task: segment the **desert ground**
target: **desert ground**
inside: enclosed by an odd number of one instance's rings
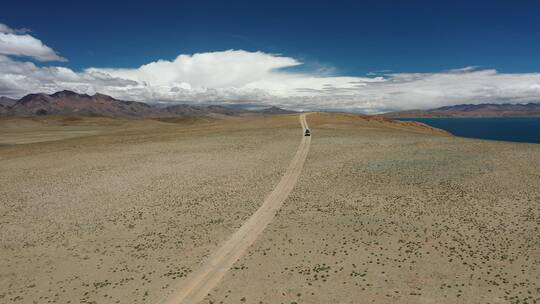
[[[540,144],[522,144],[457,138],[424,126],[345,114],[312,113],[306,117],[313,133],[309,152],[294,188],[268,226],[201,302],[210,303],[535,303],[540,302]],[[179,119],[169,120],[128,120],[101,118],[0,118],[0,303],[157,303],[188,281],[222,245],[257,211],[285,174],[303,138],[297,114],[220,120]]]

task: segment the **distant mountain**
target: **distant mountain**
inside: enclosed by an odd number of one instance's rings
[[[278,107],[273,106],[271,107],[260,110],[259,110],[256,112],[267,114],[290,114],[295,113],[297,112],[293,111],[282,109]]]
[[[452,106],[448,106],[427,110],[414,110],[394,112],[387,113],[380,115],[389,118],[411,118],[434,117],[501,117],[524,116],[540,116],[540,103],[516,104],[493,104],[487,103],[485,104],[464,104]]]
[[[154,109],[150,106],[146,104],[137,102],[118,100],[106,95],[100,94],[91,95],[77,93],[69,91],[62,91],[50,95],[44,94],[30,94],[25,96],[8,108],[8,115],[17,116],[51,115],[88,116],[131,117],[142,117],[154,114]]]
[[[211,105],[206,107],[207,110],[212,113],[217,114],[227,115],[234,116],[239,116],[243,115],[257,113],[255,112],[240,108],[231,108],[218,105]]]
[[[183,104],[178,104],[180,105],[175,105],[168,107],[162,108],[162,112],[164,112],[168,114],[164,116],[182,116],[193,117],[204,116],[209,113],[208,112],[207,110],[202,107]]]
[[[47,115],[70,116],[95,116],[118,117],[138,117],[153,118],[176,117],[212,117],[217,118],[230,116],[263,115],[290,113],[289,111],[277,108],[271,111],[254,111],[238,108],[231,108],[218,105],[202,106],[187,105],[183,104],[166,107],[138,102],[119,100],[107,95],[99,94],[90,95],[77,93],[65,90],[50,95],[41,93],[35,94],[29,94],[18,100],[13,100],[8,98],[2,97],[0,105],[0,115],[7,116],[34,116]]]
[[[0,96],[0,106],[5,106],[3,107],[10,106],[16,103],[17,100],[16,99],[12,99],[7,97]]]

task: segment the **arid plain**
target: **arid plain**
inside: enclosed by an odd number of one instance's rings
[[[306,118],[313,132],[311,147],[296,186],[267,228],[202,303],[537,303],[540,299],[540,145],[457,138],[424,126],[346,114],[312,113]],[[100,118],[7,118],[0,120],[0,303],[156,303],[203,265],[205,260],[257,210],[283,176],[302,138],[298,114],[216,120],[127,120]]]

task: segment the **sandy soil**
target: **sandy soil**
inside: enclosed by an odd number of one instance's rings
[[[421,125],[392,123],[377,119],[368,120],[349,115],[312,114],[307,118],[313,133],[311,148],[298,183],[272,222],[203,302],[212,303],[532,303],[539,298],[540,145],[470,140],[445,136]],[[281,179],[300,142],[298,116],[293,116],[242,119],[229,121],[180,121],[173,123],[150,121],[124,121],[100,119],[37,121],[69,137],[55,136],[48,141],[22,144],[36,128],[14,131],[21,121],[0,132],[0,267],[0,303],[156,303],[165,294],[182,285],[260,206]],[[20,132],[7,140],[1,132]],[[72,137],[70,131],[92,131]],[[43,129],[43,136],[49,136],[49,130]]]
[[[64,118],[34,119],[4,118],[0,120],[0,146],[52,141],[98,134],[107,130],[106,124],[111,122],[104,119],[94,119],[94,124],[82,123],[82,119],[73,118],[69,119]],[[102,126],[99,125],[99,121],[107,122]]]
[[[311,149],[298,184],[274,220],[244,258],[240,259],[204,303],[538,303],[540,295],[540,144],[520,144],[423,135],[386,128],[350,117],[326,115],[311,115],[308,119],[313,131]]]
[[[160,302],[173,304],[180,303],[200,303],[205,297],[222,279],[238,259],[240,259],[273,219],[295,186],[302,171],[307,156],[309,152],[311,137],[303,135],[309,127],[306,120],[306,114],[300,114],[299,119],[302,133],[299,134],[301,139],[299,146],[285,173],[277,185],[267,197],[257,211],[225,242],[210,256],[204,262],[204,264],[178,284],[178,286],[173,288],[169,294]]]
[[[199,266],[200,262],[235,231],[258,207],[282,176],[298,146],[300,130],[297,116],[275,118],[243,119],[239,121],[165,123],[152,121],[116,121],[91,119],[69,123],[68,129],[95,126],[102,134],[32,144],[1,146],[0,152],[0,303],[151,303],[157,301],[165,291]],[[47,119],[43,124],[59,129],[66,121]]]

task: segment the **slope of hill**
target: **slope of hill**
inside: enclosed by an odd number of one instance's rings
[[[500,117],[523,116],[540,116],[540,103],[516,104],[464,104],[452,106],[448,106],[426,110],[415,110],[392,112],[382,114],[382,116],[392,118],[409,118],[432,117]]]
[[[177,117],[220,117],[254,115],[284,114],[293,112],[274,107],[259,111],[254,111],[238,108],[231,108],[219,105],[199,106],[182,104],[166,107],[139,102],[119,100],[107,95],[99,94],[90,95],[77,93],[65,90],[50,95],[41,93],[35,94],[29,94],[18,100],[2,97],[0,105],[0,115],[7,116],[39,116],[46,115],[69,116],[93,116],[116,117],[137,117],[154,118]]]

